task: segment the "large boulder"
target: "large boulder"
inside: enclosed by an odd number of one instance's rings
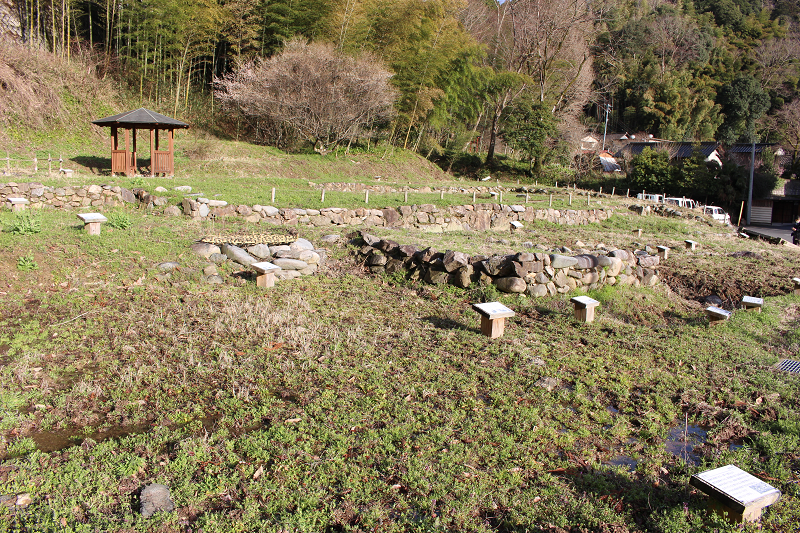
[[[516,277],[502,277],[504,278],[499,278],[494,281],[495,286],[502,292],[509,293],[523,293],[527,289],[527,285],[523,279]]]
[[[228,244],[223,244],[220,251],[231,260],[244,266],[248,266],[259,261],[252,256],[243,249],[237,246]]]
[[[578,263],[578,259],[574,257],[566,256],[558,254],[551,254],[550,257],[550,264],[553,268],[558,269],[566,268],[576,266]]]

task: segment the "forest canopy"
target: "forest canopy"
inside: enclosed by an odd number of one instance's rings
[[[380,139],[434,158],[477,147],[491,164],[498,146],[530,161],[538,169],[549,160],[567,160],[579,150],[579,140],[591,131],[643,132],[672,141],[782,141],[797,147],[796,112],[800,88],[800,12],[796,1],[716,0],[598,0],[263,0],[256,2],[240,0],[2,0],[2,35],[33,49],[45,49],[64,59],[91,57],[98,76],[118,79],[143,104],[186,118],[214,123],[217,130],[233,129],[260,142],[297,148],[303,138],[322,152],[339,145]],[[283,65],[282,90],[263,93],[272,97],[272,109],[253,113],[253,104],[233,95],[250,75],[251,89],[277,73],[279,62],[302,48],[321,60],[316,68]],[[305,109],[306,117],[327,112],[326,129],[310,128],[289,105],[315,101],[309,90],[319,95],[318,110]],[[292,68],[308,68],[307,74],[291,76]],[[349,111],[334,107],[334,93]],[[336,61],[323,63],[321,54]]]

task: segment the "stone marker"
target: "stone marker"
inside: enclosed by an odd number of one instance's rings
[[[800,278],[793,278],[792,281],[794,284],[794,291],[793,291],[795,295],[800,295]]]
[[[709,325],[714,325],[723,321],[729,319],[732,313],[723,309],[719,308],[715,306],[710,306],[704,310],[709,319]]]
[[[591,322],[594,320],[595,307],[599,306],[600,302],[587,296],[579,296],[569,299],[574,305],[574,316],[576,320],[586,323]]]
[[[665,246],[657,246],[658,254],[658,256],[662,259],[660,260],[665,260],[668,258],[668,254],[670,250],[670,248]]]
[[[519,230],[523,228],[523,224],[517,221],[511,221],[510,224],[511,228],[510,228],[512,232],[516,230]]]
[[[689,484],[698,489],[709,496],[708,509],[709,513],[714,512],[726,518],[733,523],[756,522],[761,518],[762,509],[778,501],[781,496],[781,491],[733,465],[728,465],[691,476]]]
[[[170,490],[166,485],[160,484],[151,484],[143,488],[140,495],[140,513],[143,517],[148,518],[157,512],[169,512],[173,511],[175,507],[171,497]]]
[[[250,265],[258,274],[256,281],[258,287],[267,288],[273,287],[275,282],[275,272],[281,270],[281,268],[269,262],[257,262]]]
[[[748,296],[744,296],[741,303],[743,307],[746,311],[755,311],[760,313],[763,305],[763,298],[754,297]]]
[[[491,338],[496,338],[502,336],[504,332],[505,318],[514,316],[515,314],[512,310],[503,305],[499,302],[487,302],[489,303],[473,304],[472,306],[481,316],[481,333]]]
[[[30,202],[28,199],[22,198],[12,197],[8,197],[7,200],[8,205],[12,212],[18,212],[24,210]]]
[[[97,213],[83,213],[76,216],[84,222],[84,226],[88,235],[100,235],[101,231],[101,224],[107,221],[107,218],[101,214]]]
[[[690,240],[686,240],[684,241],[685,243],[686,249],[693,250],[695,250],[698,243],[694,241]]]
[[[637,237],[641,237],[642,235],[642,229],[636,229],[632,231]]]

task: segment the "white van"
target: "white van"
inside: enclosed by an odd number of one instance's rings
[[[701,209],[703,210],[703,214],[710,215],[713,219],[726,224],[730,224],[730,216],[722,208],[715,206],[705,206]]]
[[[660,194],[648,194],[638,193],[636,197],[638,199],[651,201],[657,203],[664,203],[664,196]]]
[[[685,208],[691,209],[699,207],[699,203],[694,200],[683,197],[682,198],[674,197],[665,198],[665,203],[674,205]]]

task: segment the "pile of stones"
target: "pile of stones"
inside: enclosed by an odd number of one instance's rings
[[[457,251],[438,252],[430,248],[422,249],[414,245],[404,245],[363,232],[350,243],[359,247],[357,252],[371,272],[393,274],[399,272],[411,279],[422,280],[431,284],[449,284],[466,289],[474,283],[494,284],[503,293],[523,293],[537,297],[567,293],[581,287],[595,289],[603,285],[617,285],[652,286],[658,283],[659,256],[650,254],[646,249],[633,252],[598,245],[594,251],[583,250],[577,256],[569,256],[558,253],[528,252],[507,255],[473,256]]]
[[[282,281],[298,277],[316,274],[327,258],[327,250],[323,248],[317,248],[307,239],[299,238],[289,245],[274,245],[258,244],[244,248],[229,244],[217,245],[201,242],[194,243],[191,247],[192,251],[211,262],[203,269],[204,279],[210,283],[218,284],[224,282],[217,269],[217,265],[231,261],[247,267],[254,263],[268,261],[281,269],[275,272],[275,280]]]

